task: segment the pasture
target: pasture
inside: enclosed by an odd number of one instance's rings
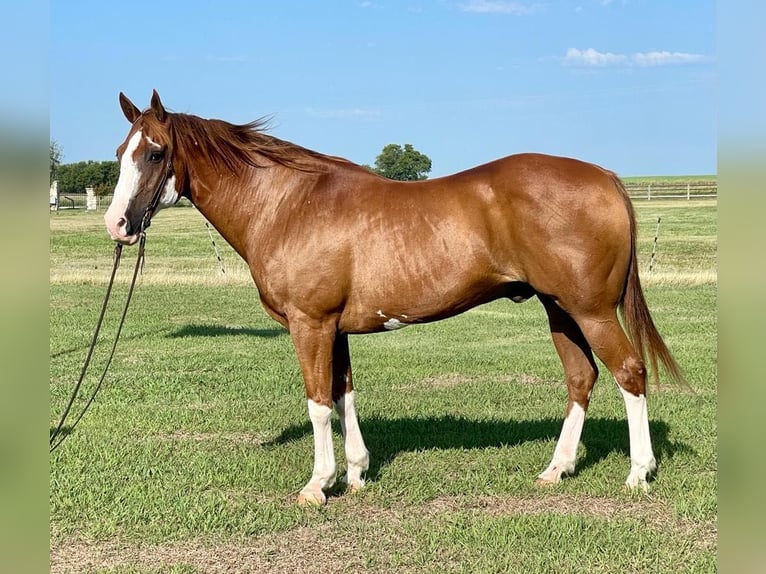
[[[245,266],[214,232],[227,271],[222,275],[202,218],[192,207],[161,211],[148,233],[146,262],[105,387],[77,430],[50,458],[51,571],[117,573],[320,572],[714,572],[717,546],[716,367],[716,201],[637,202],[640,259],[646,296],[657,326],[685,372],[693,390],[662,384],[650,391],[649,418],[659,470],[648,494],[626,492],[621,488],[629,469],[627,425],[623,400],[603,366],[583,431],[576,474],[552,488],[535,487],[534,478],[548,465],[563,418],[567,394],[542,307],[535,299],[521,305],[499,300],[447,321],[350,339],[360,424],[372,458],[365,489],[355,494],[337,491],[323,508],[297,507],[294,499],[311,472],[313,446],[300,373],[288,334],[263,312]],[[102,213],[69,212],[50,215],[50,422],[54,426],[79,373],[108,280],[113,248],[103,228]],[[95,383],[120,312],[117,303],[107,318],[88,381]],[[126,291],[136,248],[125,248],[115,304]],[[657,217],[663,218],[653,272],[647,273]],[[336,418],[334,422],[336,456],[341,474],[346,464]]]

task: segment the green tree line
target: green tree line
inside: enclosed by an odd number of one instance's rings
[[[97,195],[110,194],[116,185],[119,175],[119,165],[117,161],[83,161],[74,163],[58,165],[56,172],[59,192],[63,194],[72,193],[84,193],[87,187],[93,187]]]

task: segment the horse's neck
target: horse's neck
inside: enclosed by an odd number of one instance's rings
[[[303,174],[282,166],[275,166],[259,168],[246,167],[236,176],[230,175],[222,176],[214,169],[203,169],[191,174],[190,199],[200,212],[218,231],[231,246],[252,266],[256,257],[269,255],[261,250],[274,235],[275,226],[279,225],[277,208],[284,203],[285,198],[293,196],[310,186]]]

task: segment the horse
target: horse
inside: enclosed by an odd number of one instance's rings
[[[568,395],[563,425],[550,463],[536,478],[537,485],[555,484],[574,471],[578,445],[598,370],[593,353],[606,365],[623,396],[628,423],[630,470],[625,483],[629,489],[647,489],[647,480],[656,470],[647,411],[647,357],[656,381],[660,362],[673,380],[684,380],[680,369],[653,322],[640,284],[636,250],[636,222],[631,200],[616,173],[576,159],[529,153],[512,155],[449,176],[414,182],[391,181],[343,158],[323,154],[269,135],[264,118],[243,125],[167,111],[155,89],[148,108],[141,112],[121,91],[118,102],[131,128],[117,151],[120,170],[112,201],[103,218],[112,240],[127,245],[136,243],[156,212],[186,197],[247,263],[265,311],[289,332],[302,373],[314,444],[313,474],[298,495],[298,503],[323,505],[337,477],[330,418],[334,407],[339,416],[347,465],[342,481],[350,492],[363,488],[370,458],[358,422],[349,350],[349,335],[382,332],[447,318],[493,300],[507,298],[518,304],[536,296],[546,311],[553,343],[563,366]]]

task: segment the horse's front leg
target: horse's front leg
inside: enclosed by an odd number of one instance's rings
[[[300,492],[298,499],[299,504],[323,504],[327,501],[324,491],[332,486],[335,481],[336,466],[333,447],[331,423],[332,405],[332,388],[333,368],[332,364],[333,346],[336,334],[336,323],[332,321],[318,321],[302,317],[298,319],[290,318],[289,327],[304,379],[309,415],[313,429],[314,445],[314,464],[311,478]]]

